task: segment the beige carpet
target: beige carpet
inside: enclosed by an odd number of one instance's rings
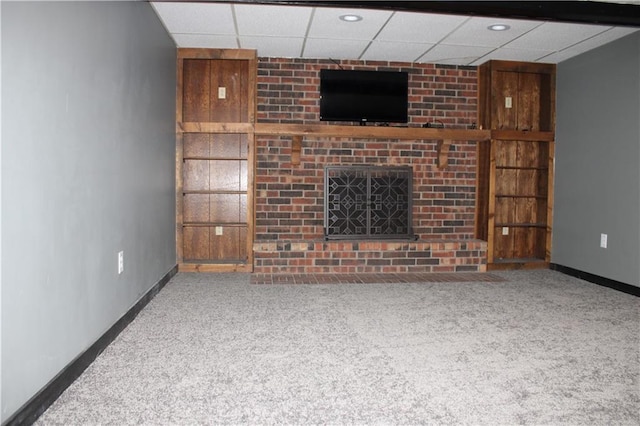
[[[640,425],[640,298],[604,288],[550,270],[496,273],[504,282],[276,285],[251,285],[247,274],[178,274],[138,317],[36,423],[44,425],[129,424],[166,425],[219,424],[451,424]]]

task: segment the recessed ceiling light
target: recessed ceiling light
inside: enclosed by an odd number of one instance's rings
[[[494,24],[487,27],[487,28],[492,31],[505,31],[510,29],[510,26],[505,24]]]
[[[353,14],[345,14],[347,15],[342,15],[338,18],[341,20],[348,22],[355,22],[360,21],[363,19],[362,16],[357,15]]]

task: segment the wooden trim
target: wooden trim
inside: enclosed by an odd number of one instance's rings
[[[522,261],[516,260],[512,262],[506,262],[492,263],[487,265],[487,271],[508,270],[521,270],[544,269],[549,269],[549,262],[541,260],[539,261]]]
[[[255,123],[255,135],[284,136],[295,136],[302,135],[310,137],[333,137],[356,138],[389,139],[443,140],[477,141],[490,139],[491,135],[490,130],[468,129],[452,129],[408,127],[362,126],[329,125],[315,124],[287,124],[265,123]]]
[[[491,60],[489,63],[492,72],[499,71],[526,73],[546,74],[553,75],[556,71],[556,65],[551,63],[543,63],[525,62],[502,60]]]
[[[178,48],[178,60],[187,59],[225,59],[248,60],[257,60],[257,51],[252,49],[216,49],[194,48]]]
[[[555,157],[554,153],[555,151],[555,142],[551,141],[548,145],[548,162],[547,195],[546,241],[545,256],[545,260],[549,263],[551,260],[552,242],[553,220],[554,187]]]
[[[553,132],[532,131],[512,130],[491,130],[491,139],[502,140],[532,141],[536,142],[553,141],[555,138],[555,133]]]
[[[179,267],[174,266],[157,282],[123,315],[101,336],[87,349],[80,354],[57,374],[54,378],[7,420],[3,424],[3,426],[24,425],[29,425],[34,423],[56,400],[92,363],[136,317],[144,308],[164,287],[177,272]]]
[[[303,139],[302,135],[296,135],[292,137],[291,154],[291,164],[294,166],[298,166],[300,163],[300,158],[302,143],[302,139]]]
[[[179,272],[253,272],[253,265],[248,263],[247,264],[237,263],[224,263],[218,264],[196,263],[180,263],[178,267]]]
[[[254,123],[231,123],[201,122],[178,122],[179,131],[186,133],[240,133],[238,134],[247,133],[254,133]]]
[[[178,132],[176,136],[176,148],[175,165],[176,175],[175,177],[176,185],[176,253],[178,262],[181,262],[183,258],[183,223],[184,219],[183,214],[183,195],[184,191],[183,172],[184,159],[183,156],[184,152],[183,148],[184,144],[183,139],[183,133]]]
[[[450,147],[452,141],[447,139],[445,140],[438,141],[437,147],[438,155],[438,169],[445,169],[448,165],[448,158]]]
[[[490,158],[489,165],[489,182],[488,197],[487,244],[487,260],[488,268],[494,261],[494,250],[495,228],[495,204],[496,196],[495,198],[496,176],[496,160],[495,155],[496,147],[494,141],[490,141],[490,145],[489,158]]]

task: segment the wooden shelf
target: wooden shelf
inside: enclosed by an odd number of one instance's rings
[[[460,129],[409,127],[377,126],[357,126],[310,124],[290,124],[256,123],[255,128],[255,135],[290,136],[327,137],[362,138],[385,139],[435,140],[452,140],[469,141],[490,140],[491,132],[487,130],[471,129]]]
[[[242,195],[246,195],[247,191],[245,190],[183,190],[182,193],[184,195],[188,194],[211,195],[216,194],[214,195],[221,194]]]
[[[546,228],[548,224],[542,223],[495,223],[495,227],[498,228],[506,227],[513,228]]]
[[[548,166],[536,167],[530,167],[510,166],[496,166],[497,171],[498,170],[537,170],[544,171],[548,170]]]
[[[546,200],[548,196],[546,195],[532,195],[512,194],[496,194],[495,197],[498,198],[526,198],[537,199]]]
[[[535,131],[511,130],[491,130],[491,139],[502,140],[515,140],[522,141],[545,142],[555,141],[555,132]]]
[[[211,160],[218,161],[245,161],[249,160],[247,158],[227,157],[199,157],[189,156],[187,157],[183,157],[183,161],[190,160],[198,160],[207,161]]]
[[[229,227],[247,227],[248,225],[247,223],[237,222],[183,222],[182,225],[184,227],[214,227],[218,226]]]

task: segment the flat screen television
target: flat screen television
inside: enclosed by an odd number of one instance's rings
[[[408,72],[322,69],[320,73],[320,121],[348,121],[359,122],[362,126],[368,122],[399,123],[408,123]]]

